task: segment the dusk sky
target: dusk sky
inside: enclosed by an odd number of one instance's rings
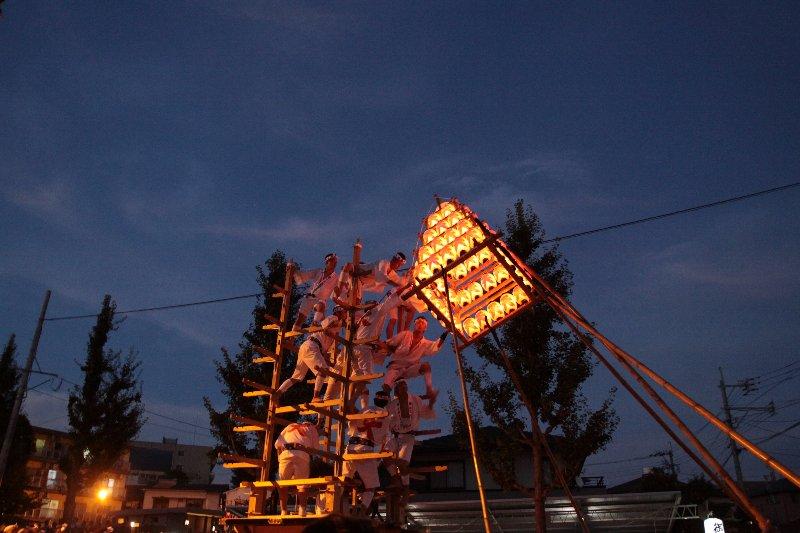
[[[103,295],[111,293],[121,310],[257,293],[255,267],[278,248],[307,266],[317,266],[329,250],[347,258],[357,237],[368,261],[414,248],[421,221],[434,205],[433,195],[457,196],[498,229],[516,198],[533,206],[551,238],[799,181],[800,171],[800,6],[796,3],[486,3],[51,2],[8,0],[0,24],[0,341],[16,332],[20,364],[27,354],[45,289],[53,289],[48,317],[98,312]],[[755,441],[800,420],[800,187],[742,202],[562,242],[560,248],[574,273],[573,303],[606,335],[716,412],[720,409],[719,365],[730,382],[763,374],[760,391],[745,397],[735,392],[733,404],[760,406],[773,399],[778,409],[772,417],[750,412],[741,430]],[[211,443],[201,397],[207,394],[223,405],[213,366],[221,345],[234,348],[249,323],[253,300],[131,315],[110,340],[115,349],[135,348],[142,362],[142,386],[147,409],[199,427],[150,414],[140,438],[178,437],[182,443]],[[669,439],[621,389],[615,403],[621,422],[611,446],[587,462],[620,461],[666,449]],[[38,353],[39,368],[77,382],[92,319],[47,322]],[[24,408],[34,424],[64,430],[68,382],[55,391],[56,382],[41,385],[27,396]],[[613,484],[636,476],[655,459],[586,467],[585,475],[605,475]],[[792,468],[800,468],[799,428],[763,445]],[[458,392],[452,351],[445,349],[432,360],[435,383],[444,391]],[[585,389],[590,405],[598,406],[614,381],[600,366]],[[722,461],[727,455],[724,440],[708,427],[700,434]],[[759,480],[768,470],[743,454],[746,477]],[[697,470],[684,453],[675,452],[684,479]],[[703,421],[679,407],[695,430]],[[434,424],[449,432],[446,414]]]

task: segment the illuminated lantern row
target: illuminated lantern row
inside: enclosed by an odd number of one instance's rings
[[[419,293],[431,312],[437,317],[444,327],[450,328],[450,312],[463,345],[470,344],[509,318],[532,304],[533,286],[526,268],[508,249],[495,233],[479,220],[475,213],[455,199],[439,202],[437,209],[425,218],[425,229],[421,235],[421,244],[416,252],[412,274],[414,278],[412,293]],[[448,310],[448,295],[452,311]]]

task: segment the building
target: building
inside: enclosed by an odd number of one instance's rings
[[[140,507],[124,509],[113,515],[113,522],[124,528],[135,529],[137,533],[210,533],[216,529],[219,519],[223,514],[224,493],[230,488],[223,484],[182,484],[172,480],[164,479],[153,486],[141,488],[142,500]]]
[[[207,484],[211,482],[212,476],[211,472],[215,463],[211,447],[185,444],[179,444],[177,439],[162,438],[161,442],[134,441],[130,443],[131,461],[130,473],[127,484],[144,486],[156,483],[159,479],[176,475],[186,482],[193,484]]]
[[[748,495],[759,510],[770,519],[778,531],[785,532],[793,532],[800,531],[800,489],[785,478],[762,481],[745,482],[745,489]]]
[[[34,439],[34,449],[27,463],[28,491],[42,497],[40,506],[26,513],[26,517],[36,519],[60,519],[63,514],[66,497],[66,482],[64,473],[59,469],[58,462],[71,446],[71,439],[67,433],[45,428],[33,427]],[[102,476],[95,484],[81,492],[76,498],[75,521],[91,524],[103,522],[109,514],[122,508],[125,492],[125,482],[128,471],[128,455],[127,450],[111,471]]]

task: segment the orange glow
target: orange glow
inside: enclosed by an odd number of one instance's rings
[[[436,317],[450,327],[451,314],[447,302],[452,302],[452,320],[463,341],[470,343],[531,303],[528,287],[533,287],[527,270],[497,237],[496,233],[482,223],[470,209],[456,200],[440,201],[437,209],[426,218],[412,274],[416,286],[425,285],[421,294]],[[444,271],[448,277],[441,276]],[[493,240],[487,243],[489,236]]]

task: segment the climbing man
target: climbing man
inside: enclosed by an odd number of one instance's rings
[[[338,259],[335,253],[330,253],[325,256],[324,268],[295,272],[294,277],[295,284],[311,283],[308,289],[301,299],[297,319],[292,328],[296,331],[301,329],[306,319],[313,312],[324,317],[327,300],[333,295],[338,295],[339,291],[338,280],[335,270]]]
[[[390,428],[388,417],[379,418],[387,412],[385,408],[389,402],[389,396],[384,390],[378,390],[373,399],[373,405],[362,409],[361,413],[367,415],[378,415],[375,419],[355,420],[348,422],[348,440],[347,453],[353,454],[379,451],[383,448]],[[344,461],[343,476],[352,479],[357,472],[364,486],[361,496],[361,501],[364,511],[369,510],[374,494],[374,490],[379,486],[378,459]],[[369,391],[364,389],[362,393],[368,398]]]
[[[315,376],[314,391],[312,402],[321,401],[320,394],[325,377],[319,369],[330,369],[326,355],[335,341],[335,337],[341,329],[345,319],[345,312],[341,307],[335,307],[333,315],[327,317],[321,322],[322,331],[311,334],[300,346],[298,353],[295,369],[292,375],[281,384],[277,391],[278,395],[285,393],[291,387],[305,378],[307,373],[310,369]]]
[[[283,429],[273,445],[278,452],[278,473],[280,480],[304,479],[309,477],[310,469],[310,456],[301,446],[312,449],[319,449],[319,433],[316,425],[311,422],[291,423]],[[305,486],[301,485],[297,487],[297,501],[296,512],[298,516],[305,516],[307,499],[308,495]],[[288,497],[289,489],[285,487],[279,487],[280,515],[288,515]]]
[[[422,357],[435,355],[440,349],[448,333],[446,330],[437,340],[425,339],[424,334],[428,326],[427,318],[419,316],[415,319],[413,330],[405,330],[386,341],[383,345],[390,353],[392,357],[385,374],[383,387],[385,391],[391,390],[398,379],[408,379],[422,375],[426,385],[426,395],[435,401],[439,391],[433,387],[430,363],[421,362]]]

